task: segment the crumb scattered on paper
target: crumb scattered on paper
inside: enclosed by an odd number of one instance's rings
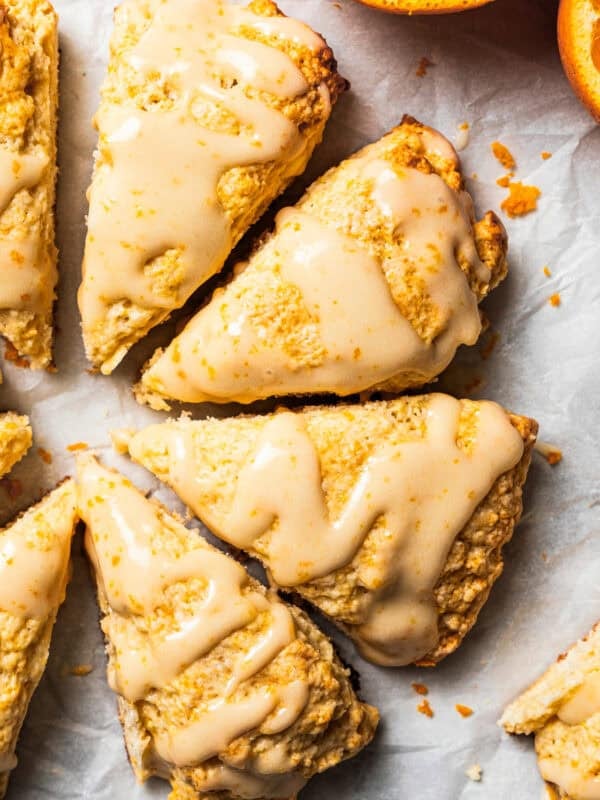
[[[7,342],[5,346],[4,355],[5,359],[13,364],[18,367],[25,368],[29,368],[29,362],[24,357],[20,356],[18,352],[11,342]]]
[[[434,712],[428,700],[424,699],[417,707],[417,711],[422,714],[430,718],[434,717]]]
[[[501,204],[501,208],[511,217],[521,216],[531,212],[537,209],[537,201],[541,194],[540,190],[537,186],[523,184],[520,180],[508,183],[509,195]]]
[[[72,667],[70,671],[73,676],[82,677],[86,676],[93,671],[93,665],[89,664],[80,664]]]
[[[425,56],[423,56],[420,60],[415,74],[419,77],[425,77],[427,73],[429,67],[435,66],[435,63]]]
[[[468,718],[474,713],[472,708],[468,706],[459,703],[455,705],[455,710],[464,718]]]
[[[496,181],[497,185],[503,188],[508,188],[508,187],[513,176],[512,172],[507,174],[499,177]]]
[[[541,156],[541,157],[543,160],[547,160],[551,158],[552,157],[552,153],[548,151],[542,151]]]
[[[549,278],[552,274],[551,271],[547,265],[543,267],[543,269],[544,275]]]
[[[502,166],[507,170],[513,170],[516,166],[516,160],[508,148],[497,140],[491,144],[492,153]]]
[[[423,696],[427,695],[429,690],[426,684],[414,682],[411,684],[414,691],[418,694]]]
[[[466,776],[471,780],[477,782],[481,781],[482,777],[483,770],[479,764],[472,764],[465,772]]]
[[[88,449],[88,444],[85,442],[74,442],[76,443],[69,444],[66,449],[71,452],[74,452]]]
[[[551,306],[556,307],[560,306],[561,304],[561,297],[559,293],[553,293],[549,298],[549,302]]]
[[[562,450],[556,446],[549,443],[538,440],[535,445],[535,450],[542,455],[551,466],[558,464],[563,458]]]
[[[42,461],[47,464],[52,464],[52,457],[51,453],[43,448],[37,448],[37,452]]]
[[[469,123],[463,121],[458,127],[458,134],[456,138],[455,145],[456,150],[459,151],[464,150],[467,146],[469,142],[469,132],[470,128]]]

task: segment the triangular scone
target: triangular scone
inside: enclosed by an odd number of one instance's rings
[[[36,368],[49,367],[52,357],[53,310],[57,278],[57,255],[54,240],[54,216],[56,165],[56,131],[58,92],[58,53],[57,18],[50,3],[43,0],[0,0],[0,187],[0,335],[6,337],[16,350],[10,357],[25,356],[29,365]]]
[[[69,573],[70,545],[76,522],[76,492],[74,482],[68,479],[36,505],[25,512],[6,528],[0,530],[0,797],[4,797],[10,772],[16,764],[15,750],[19,733],[31,698],[43,674],[47,661],[52,631],[58,610],[64,599]]]
[[[459,400],[440,394],[356,405],[325,406],[261,416],[193,421],[184,419],[151,426],[136,434],[124,434],[131,456],[168,484],[215,534],[263,561],[275,585],[292,589],[321,609],[355,640],[364,657],[383,665],[434,664],[456,649],[474,622],[503,566],[501,548],[511,537],[522,510],[522,492],[537,427],[533,420],[508,414],[494,403]]]
[[[20,416],[13,412],[0,413],[0,477],[8,473],[17,462],[21,460],[30,448],[32,441],[32,433],[27,416]]]
[[[86,548],[95,568],[109,659],[109,683],[119,696],[119,710],[131,763],[140,781],[157,774],[172,781],[174,798],[193,800],[215,795],[221,800],[244,798],[293,798],[310,776],[356,753],[371,740],[379,717],[375,709],[358,701],[348,676],[328,641],[303,612],[268,593],[234,560],[217,550],[157,503],[147,499],[123,476],[102,466],[91,455],[82,455],[78,462],[80,513],[87,525]]]
[[[541,775],[562,800],[600,800],[600,622],[589,634],[570,648],[528,689],[505,710],[500,723],[509,733],[535,734],[535,746]]]
[[[100,136],[90,196],[88,228],[79,301],[87,355],[94,365],[110,374],[132,345],[184,303],[193,292],[221,268],[234,245],[294,177],[302,173],[316,145],[320,141],[333,104],[346,85],[324,40],[305,24],[282,15],[272,0],[254,0],[245,9],[227,0],[126,0],[116,9],[110,61],[95,122]]]
[[[474,220],[471,199],[464,189],[457,155],[445,137],[407,117],[399,127],[316,180],[296,206],[279,212],[274,233],[265,239],[224,289],[219,289],[164,352],[158,350],[142,377],[137,398],[163,409],[169,399],[191,402],[251,402],[264,397],[328,392],[344,396],[374,387],[397,391],[431,382],[449,363],[460,344],[474,344],[482,330],[478,302],[506,275],[506,236],[500,221],[489,211],[479,223]]]

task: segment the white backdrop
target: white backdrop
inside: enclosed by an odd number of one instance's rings
[[[383,670],[365,664],[338,634],[341,654],[361,671],[364,697],[381,708],[383,720],[375,743],[358,758],[313,781],[301,796],[306,800],[330,800],[333,794],[348,800],[504,800],[508,797],[538,798],[540,790],[531,741],[510,739],[494,724],[505,704],[600,616],[598,443],[600,311],[599,239],[600,131],[572,95],[561,69],[555,45],[556,4],[550,0],[500,0],[479,11],[449,17],[400,18],[384,15],[347,0],[281,0],[281,8],[310,22],[326,36],[353,87],[336,109],[324,141],[305,175],[288,194],[293,199],[312,178],[356,148],[380,136],[407,112],[456,138],[460,122],[470,123],[470,142],[462,156],[478,209],[497,208],[506,192],[494,184],[502,170],[489,151],[495,138],[509,145],[518,160],[518,176],[543,190],[537,213],[509,222],[511,276],[484,306],[501,338],[490,359],[482,360],[477,349],[460,355],[466,370],[455,374],[485,377],[481,394],[541,420],[541,437],[564,447],[564,462],[553,469],[537,456],[530,474],[524,520],[506,554],[507,567],[477,625],[458,653],[434,670]],[[108,431],[113,427],[138,426],[161,416],[137,406],[128,389],[138,368],[156,344],[171,337],[173,323],[154,333],[111,378],[87,375],[75,303],[84,235],[85,197],[95,140],[90,124],[105,63],[113,3],[108,0],[55,0],[61,17],[61,104],[58,224],[62,276],[58,310],[57,375],[37,374],[7,367],[0,404],[31,414],[37,445],[54,453],[49,466],[33,451],[14,473],[25,484],[26,493],[0,512],[5,519],[73,468],[66,445],[82,439],[109,458]],[[113,698],[105,683],[105,662],[90,579],[78,539],[74,543],[74,575],[56,627],[48,671],[32,703],[19,746],[19,765],[10,781],[9,800],[167,798],[167,785],[159,781],[137,788],[125,756]],[[428,683],[434,719],[417,714],[412,680]],[[158,487],[144,471],[111,454],[110,459],[146,488]],[[482,764],[483,783],[471,783],[463,772],[472,763]],[[93,663],[93,673],[81,679],[69,675],[70,666]],[[414,75],[422,55],[436,62],[424,78]],[[453,708],[458,701],[474,708],[475,715],[463,720]],[[156,492],[170,507],[181,508],[167,489]],[[563,305],[553,309],[546,300],[557,290]],[[549,280],[541,270],[546,263],[553,272]],[[540,151],[552,151],[552,158],[543,162]]]

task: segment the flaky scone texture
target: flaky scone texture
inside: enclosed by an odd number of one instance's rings
[[[0,298],[0,332],[27,361],[32,368],[48,367],[52,360],[53,312],[56,284],[58,280],[54,217],[56,170],[56,139],[58,92],[58,54],[57,17],[51,4],[45,0],[1,0],[0,5],[0,146],[22,155],[44,155],[48,160],[37,186],[19,190],[0,217],[0,246],[8,248],[7,239],[28,236],[35,237],[37,248],[36,268],[39,284],[35,306],[28,308],[28,298],[22,298],[20,309],[6,307]]]
[[[424,343],[433,344],[444,330],[439,309],[426,293],[418,278],[411,282],[403,272],[397,270],[390,255],[398,250],[398,233],[391,218],[373,200],[372,185],[368,178],[349,178],[349,167],[357,160],[385,160],[399,173],[405,168],[413,168],[426,175],[437,174],[452,191],[467,199],[458,157],[452,145],[439,133],[406,115],[400,124],[381,139],[365,147],[315,181],[294,208],[312,215],[326,226],[347,237],[380,262],[394,303]],[[210,304],[226,309],[230,300],[238,307],[242,298],[246,315],[264,340],[289,356],[294,371],[310,370],[326,362],[327,354],[300,292],[295,285],[280,281],[278,238],[276,231],[263,237],[248,261],[225,288],[216,290]],[[484,283],[475,272],[472,263],[460,252],[456,257],[474,295],[480,301],[505,278],[507,271],[507,234],[502,224],[492,210],[476,221],[469,198],[469,211],[477,253],[491,276]],[[181,399],[162,386],[161,358],[177,361],[179,352],[187,349],[183,342],[194,325],[194,318],[167,350],[157,350],[147,364],[135,391],[138,401],[159,410],[169,410],[169,398]],[[376,389],[397,392],[420,386],[436,377],[407,366],[378,386],[362,386],[361,390]],[[245,403],[267,396],[259,391],[234,394],[228,400]],[[195,346],[199,360],[205,355],[200,341]],[[214,371],[229,369],[229,364],[214,363]],[[224,402],[224,398],[207,395],[204,400]],[[337,393],[347,395],[355,391],[351,385],[347,391]],[[346,278],[340,264],[340,282]],[[202,402],[200,395],[194,395],[194,402]]]
[[[29,539],[31,548],[64,547],[65,557],[61,574],[55,578],[62,583],[57,594],[59,601],[45,618],[28,618],[18,616],[0,609],[0,758],[4,764],[0,772],[0,799],[5,794],[11,769],[16,765],[14,753],[20,731],[32,696],[44,672],[47,663],[52,632],[59,608],[64,599],[68,575],[67,567],[69,552],[68,544],[55,543],[57,530],[63,526],[68,519],[73,529],[75,524],[75,484],[70,480],[64,482],[36,505],[25,512],[8,527],[18,526],[21,534]],[[0,543],[3,537],[0,529]]]
[[[341,664],[330,642],[301,610],[289,605],[296,629],[296,637],[268,663],[227,695],[233,703],[265,687],[275,689],[296,680],[305,680],[308,686],[308,701],[296,721],[279,733],[263,733],[257,727],[233,740],[222,752],[194,767],[176,767],[158,757],[152,745],[153,738],[187,726],[213,703],[224,697],[241,655],[250,653],[264,635],[268,622],[263,614],[246,626],[235,631],[197,659],[164,687],[150,689],[142,700],[131,702],[119,695],[119,713],[132,766],[138,779],[143,781],[154,775],[171,780],[173,790],[169,800],[242,800],[234,790],[208,791],[204,788],[208,774],[224,765],[244,771],[244,766],[268,757],[270,751],[284,756],[295,772],[306,779],[354,755],[372,739],[379,719],[376,709],[360,701],[352,688],[349,671]],[[135,626],[139,631],[167,631],[197,605],[204,589],[200,580],[192,579],[167,587],[160,607],[151,613],[136,615]],[[165,551],[179,559],[193,551],[217,551],[195,532],[187,529],[178,517],[156,502],[149,500],[160,523],[160,540],[154,545],[158,552]],[[109,663],[113,663],[119,658],[109,634],[116,614],[110,605],[103,587],[103,577],[98,569],[96,575]],[[263,586],[250,577],[242,592],[268,596]],[[80,491],[80,511],[83,521],[89,520],[87,502]]]
[[[8,473],[17,462],[22,459],[31,446],[32,434],[28,417],[19,415],[12,412],[0,413],[0,477]]]
[[[305,143],[301,155],[294,158],[234,167],[224,172],[218,183],[217,198],[230,225],[232,248],[295,177],[303,172],[315,147],[320,143],[332,106],[349,84],[337,73],[337,64],[328,46],[315,53],[297,41],[269,35],[245,28],[239,35],[277,49],[288,55],[300,70],[308,85],[307,91],[295,98],[282,99],[257,90],[248,90],[248,96],[258,97],[269,107],[280,111],[297,126]],[[182,303],[177,301],[178,286],[173,283],[173,276],[177,274],[179,255],[173,250],[152,259],[152,273],[164,296],[172,294],[172,309],[143,307],[130,298],[122,298],[112,304],[101,322],[90,330],[83,318],[84,340],[89,361],[109,373],[134,344]],[[123,106],[142,109],[149,104],[160,113],[161,104],[168,106],[172,100],[159,80],[141,82],[127,64],[126,57],[148,28],[160,0],[139,0],[136,15],[127,15],[125,6],[116,8],[114,30],[111,40],[108,71],[101,93],[100,112]],[[206,105],[198,126],[217,131],[222,130],[230,112],[215,101]],[[254,14],[267,17],[284,15],[272,0],[253,0],[246,6]],[[101,171],[111,168],[101,135],[96,156],[93,181]],[[324,97],[321,85],[327,86],[329,98]]]
[[[573,725],[566,724],[557,717],[559,710],[577,691],[589,676],[600,672],[600,623],[597,623],[587,635],[576,643],[566,652],[561,654],[543,675],[505,709],[499,723],[510,733],[521,734],[535,734],[535,747],[538,758],[575,766],[582,774],[600,777],[600,713],[594,714],[584,722]],[[561,800],[571,800],[570,796],[560,787],[555,787]]]
[[[420,659],[420,665],[433,666],[455,650],[473,625],[503,567],[502,547],[511,537],[522,512],[522,494],[538,424],[529,418],[510,415],[510,421],[522,437],[525,446],[522,458],[515,468],[500,476],[455,540],[434,591],[438,612],[438,641],[436,647]],[[302,410],[309,435],[318,453],[326,505],[331,519],[339,518],[362,472],[365,463],[381,442],[400,443],[420,438],[424,427],[428,396],[400,398],[386,402],[371,402],[356,406],[347,405],[307,407]],[[194,460],[200,467],[202,480],[196,484],[210,486],[208,493],[198,496],[195,511],[206,509],[209,528],[211,518],[222,519],[232,507],[239,473],[255,451],[258,438],[269,416],[240,416],[223,420],[211,419],[195,422],[184,420],[167,422],[166,426],[180,427],[193,437]],[[351,563],[325,576],[296,586],[295,591],[322,611],[351,636],[354,627],[364,622],[365,606],[369,591],[359,580],[359,569],[365,567],[384,544],[387,530],[378,518]],[[170,471],[173,455],[162,436],[150,437],[142,442],[129,439],[129,451],[132,457],[177,491]],[[467,446],[476,416],[477,403],[464,400],[458,436]],[[251,550],[251,554],[261,560],[263,554]]]

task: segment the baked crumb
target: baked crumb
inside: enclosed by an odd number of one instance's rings
[[[52,464],[52,457],[51,453],[43,448],[38,448],[37,452],[42,461],[47,464]]]
[[[419,77],[424,77],[427,73],[428,68],[436,64],[424,55],[420,60],[415,74]]]
[[[473,764],[465,770],[465,775],[471,780],[475,782],[481,781],[482,777],[483,770],[479,764]]]
[[[418,694],[423,696],[427,695],[429,690],[426,684],[414,682],[411,685],[414,691]]]
[[[541,156],[541,157],[543,160],[547,160],[551,158],[552,157],[552,153],[547,151],[542,151]]]
[[[553,293],[549,298],[549,302],[553,307],[557,307],[561,305],[561,298],[560,293]]]
[[[551,278],[552,273],[548,266],[547,265],[543,267],[543,269],[544,275],[549,278],[550,276]]]
[[[535,445],[535,450],[541,454],[552,467],[562,461],[563,455],[561,449],[549,443],[541,441],[537,441]]]
[[[81,665],[76,665],[71,668],[70,673],[71,675],[79,677],[83,677],[89,675],[93,670],[93,665],[89,664],[79,664]]]
[[[11,363],[18,367],[23,368],[29,368],[29,362],[26,358],[22,357],[14,346],[10,342],[6,342],[4,357],[6,361]]]
[[[516,160],[508,148],[497,140],[491,144],[492,153],[495,157],[506,170],[514,170],[516,166]]]
[[[87,450],[89,446],[86,442],[76,442],[68,445],[66,448],[69,452],[75,452],[83,450]]]
[[[455,710],[464,718],[468,718],[474,713],[472,708],[468,706],[459,703],[455,705]]]
[[[501,208],[511,217],[521,216],[531,212],[537,209],[537,201],[541,194],[540,190],[537,186],[523,184],[520,180],[508,183],[509,195],[501,204]]]
[[[426,698],[417,706],[417,711],[422,714],[430,718],[434,717],[434,712],[430,704]]]

